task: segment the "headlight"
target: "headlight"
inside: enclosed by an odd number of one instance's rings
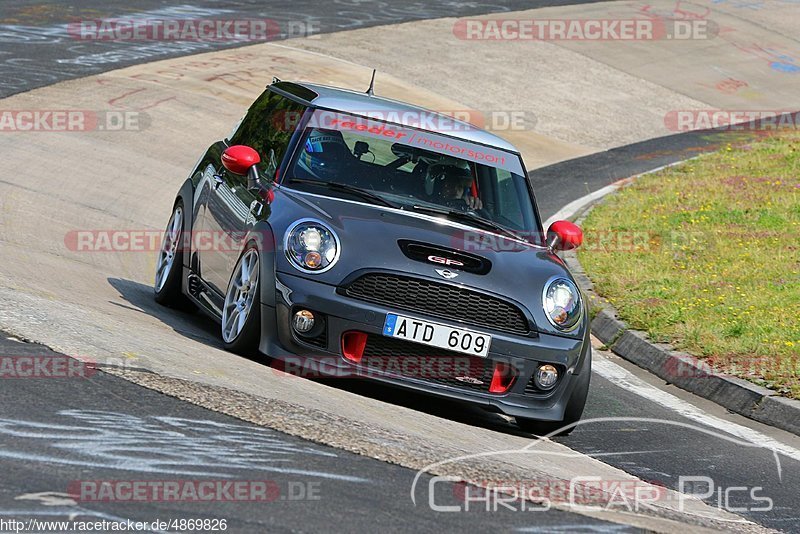
[[[339,258],[340,248],[338,237],[330,228],[318,221],[309,219],[305,219],[296,222],[287,230],[284,241],[285,253],[290,262],[298,269],[304,272],[313,273],[325,272],[333,266]]]
[[[544,311],[549,321],[559,330],[568,331],[576,327],[581,317],[582,311],[580,297],[580,293],[576,286],[569,280],[565,278],[553,278],[545,286],[543,297],[543,303]]]

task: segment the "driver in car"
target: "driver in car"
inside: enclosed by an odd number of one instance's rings
[[[349,177],[352,173],[352,165],[355,159],[345,142],[341,132],[333,130],[314,129],[307,138],[304,148],[298,161],[300,168],[308,172],[310,177],[325,181],[340,181],[344,177]]]
[[[468,165],[448,164],[436,164],[431,166],[429,174],[433,182],[433,197],[439,203],[448,207],[464,211],[471,210],[480,210],[483,206],[480,199],[471,195],[470,187],[473,182],[473,175]]]

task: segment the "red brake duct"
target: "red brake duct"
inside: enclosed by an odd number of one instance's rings
[[[363,332],[350,331],[343,334],[342,339],[342,351],[345,358],[354,363],[360,363],[363,355],[367,339],[367,334]]]
[[[496,362],[492,378],[489,389],[489,392],[499,394],[506,393],[511,387],[513,385],[517,375],[516,369],[510,364],[502,362]]]

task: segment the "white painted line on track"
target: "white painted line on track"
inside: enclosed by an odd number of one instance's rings
[[[618,386],[675,412],[685,418],[706,426],[726,433],[767,449],[771,449],[787,457],[800,461],[800,450],[783,443],[758,431],[736,423],[724,420],[709,414],[692,404],[654,386],[637,377],[633,373],[593,351],[592,370],[598,375]]]
[[[544,226],[546,230],[552,223],[558,220],[569,219],[576,213],[588,204],[597,200],[608,194],[613,193],[629,180],[627,178],[606,186],[594,192],[572,201],[545,221]]]

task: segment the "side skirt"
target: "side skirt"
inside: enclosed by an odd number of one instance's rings
[[[203,281],[202,278],[188,268],[184,266],[185,293],[200,309],[218,323],[222,322],[222,308],[224,304],[224,297],[220,295]]]

